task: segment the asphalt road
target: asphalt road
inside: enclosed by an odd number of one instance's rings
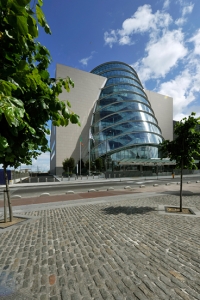
[[[65,182],[54,184],[50,183],[46,185],[39,185],[34,184],[33,186],[21,186],[17,187],[16,185],[11,188],[11,198],[15,195],[19,195],[22,197],[33,197],[41,195],[43,193],[48,193],[51,195],[55,195],[64,194],[68,191],[71,190],[75,192],[88,192],[89,189],[105,190],[109,187],[113,187],[115,189],[124,189],[124,187],[129,186],[132,188],[137,187],[142,184],[147,185],[152,185],[156,183],[160,185],[160,184],[164,184],[168,182],[176,184],[178,182],[180,182],[180,176],[176,176],[174,179],[170,178],[166,178],[158,177],[158,179],[154,177],[154,178],[150,177],[146,179],[144,178],[137,178],[123,179],[123,181],[117,181],[107,180],[99,182],[95,181],[83,182],[72,182],[74,183]],[[183,182],[200,180],[200,175],[195,177],[189,176],[183,176]],[[3,200],[3,193],[0,193],[0,199]],[[0,187],[0,191],[4,190]]]

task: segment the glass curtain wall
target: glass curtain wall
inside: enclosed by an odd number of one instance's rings
[[[91,126],[91,131],[93,138],[91,145],[91,152],[93,160],[99,157],[108,156],[113,160],[118,161],[124,158],[143,158],[147,159],[154,158],[158,158],[158,144],[162,142],[162,134],[157,121],[146,94],[135,70],[127,64],[120,62],[109,62],[101,65],[92,70],[91,73],[97,74],[108,78],[104,87],[103,87],[96,105],[96,107]]]

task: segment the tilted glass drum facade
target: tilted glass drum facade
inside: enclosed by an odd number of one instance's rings
[[[157,121],[146,94],[135,70],[127,64],[119,62],[109,62],[101,65],[92,70],[91,73],[99,75],[107,78],[105,85],[102,89],[98,100],[95,109],[91,125],[91,131],[93,138],[91,145],[91,149],[92,159],[108,155],[112,160],[117,161],[126,158],[142,158],[147,159],[154,158],[158,158],[158,146],[163,140],[162,134]]]

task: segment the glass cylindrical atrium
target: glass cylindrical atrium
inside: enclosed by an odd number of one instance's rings
[[[125,158],[142,158],[147,159],[154,158],[158,158],[158,146],[163,140],[161,131],[146,94],[135,70],[130,66],[121,62],[110,62],[100,65],[90,72],[107,78],[106,84],[102,89],[98,100],[96,106],[91,125],[91,131],[93,138],[91,150],[92,158],[95,159],[102,156],[109,155],[113,160],[118,161]]]

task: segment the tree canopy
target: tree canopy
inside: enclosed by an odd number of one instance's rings
[[[69,171],[71,173],[75,167],[75,162],[74,158],[70,157],[71,158],[67,158],[62,162],[64,171],[67,172]]]
[[[32,158],[36,158],[43,152],[49,151],[47,136],[50,132],[46,123],[51,120],[54,126],[66,126],[70,123],[79,124],[79,116],[70,110],[71,106],[69,102],[60,101],[58,97],[64,88],[69,92],[70,88],[74,86],[73,81],[69,78],[56,80],[50,77],[48,67],[51,61],[51,57],[48,49],[37,41],[39,30],[39,26],[43,28],[47,34],[52,34],[42,11],[43,0],[35,0],[32,8],[31,5],[31,0],[1,0],[0,3],[0,164],[3,164],[6,183],[6,188],[10,214],[10,221],[12,221],[12,213],[6,169],[8,166],[17,168],[21,163],[30,165],[32,162]],[[4,218],[6,223],[6,208]]]
[[[31,164],[32,157],[35,158],[43,152],[49,151],[48,142],[46,137],[50,132],[47,126],[47,121],[51,119],[55,126],[66,126],[70,123],[79,123],[79,117],[70,110],[71,106],[68,101],[64,102],[59,100],[58,96],[65,88],[69,93],[70,87],[74,86],[73,81],[69,78],[56,80],[50,77],[48,70],[51,59],[48,49],[39,43],[36,39],[39,33],[38,27],[43,27],[47,34],[51,33],[42,10],[43,0],[37,0],[33,8],[30,6],[31,0],[1,0],[0,3],[0,163],[7,167],[8,166],[18,167],[22,163],[27,164]]]

